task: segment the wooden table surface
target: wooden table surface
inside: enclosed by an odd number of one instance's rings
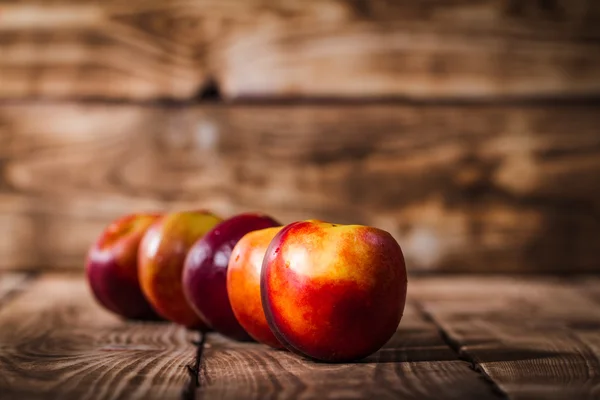
[[[4,273],[0,275],[0,399],[192,399],[338,398],[397,399],[573,399],[600,398],[600,277],[572,277],[456,276],[412,277],[409,281],[409,301],[397,333],[383,349],[363,361],[349,364],[330,364],[307,361],[294,355],[255,344],[233,342],[216,334],[200,335],[171,324],[126,322],[101,309],[93,300],[82,276],[61,274],[32,275]]]

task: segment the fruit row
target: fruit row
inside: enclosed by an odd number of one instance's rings
[[[207,211],[195,210],[163,214],[134,214],[123,217],[110,224],[91,247],[86,258],[86,273],[91,290],[99,303],[112,312],[129,319],[166,319],[191,329],[212,330],[239,341],[254,340],[276,348],[283,348],[312,359],[331,362],[351,361],[366,357],[381,348],[395,332],[403,313],[407,286],[406,268],[400,247],[390,234],[377,228],[357,225],[339,225],[316,220],[300,221],[284,226],[266,214],[244,213],[225,220]]]

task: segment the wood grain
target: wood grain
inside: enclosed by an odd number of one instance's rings
[[[125,98],[138,100],[164,97],[179,98],[192,98],[202,88],[206,76],[204,56],[205,36],[203,19],[195,14],[194,2],[188,2],[185,8],[181,2],[166,4],[159,2],[86,2],[59,1],[45,4],[40,3],[4,2],[0,7],[0,52],[3,56],[0,61],[0,98],[17,98],[46,97],[50,98],[81,97]]]
[[[226,97],[256,96],[297,97],[386,97],[449,98],[524,96],[528,97],[597,95],[600,89],[600,29],[600,9],[596,2],[584,0],[531,1],[497,0],[476,1],[472,0],[391,2],[386,0],[355,1],[341,0],[317,0],[301,5],[287,1],[232,0],[103,2],[59,0],[52,3],[4,1],[0,7],[0,98],[80,98],[145,99],[166,98],[183,100],[197,98],[212,81]]]
[[[584,294],[579,285],[555,279],[475,278],[450,278],[418,281],[412,290],[425,311],[441,328],[462,356],[470,360],[511,399],[535,399],[539,398],[558,399],[595,399],[600,389],[600,349],[597,338],[600,325],[600,314],[597,303]]]
[[[396,2],[383,0],[358,2],[344,1],[311,2],[301,13],[272,13],[255,15],[254,24],[240,26],[217,47],[217,54],[211,57],[222,92],[228,97],[263,96],[306,97],[392,97],[435,98],[580,96],[598,93],[600,86],[600,30],[592,24],[600,18],[600,7],[595,3],[584,0],[534,1],[414,1]]]
[[[207,207],[224,216],[249,209],[271,213],[285,222],[310,218],[378,226],[391,232],[404,248],[410,270],[479,271],[596,271],[600,228],[600,194],[596,180],[600,169],[600,115],[594,105],[412,105],[407,103],[338,105],[209,105],[186,108],[65,103],[5,105],[0,108],[0,218],[7,222],[0,224],[0,267],[9,268],[81,267],[86,248],[110,220],[124,213],[142,210]]]
[[[234,342],[216,334],[208,335],[203,349],[198,378],[199,387],[191,395],[200,398],[238,399],[288,398],[301,399],[334,398],[431,399],[500,399],[499,389],[508,399],[595,399],[600,389],[600,318],[597,277],[581,276],[572,278],[507,276],[439,276],[411,278],[405,314],[396,334],[380,351],[360,362],[345,364],[315,363],[291,354],[253,343]],[[45,274],[35,280],[23,281],[23,275],[1,273],[0,294],[20,286],[26,288],[0,308],[0,327],[11,327],[0,331],[0,397],[31,399],[147,399],[181,398],[181,392],[189,387],[186,366],[194,363],[196,348],[191,342],[197,336],[171,324],[125,322],[104,311],[95,304],[81,275]]]
[[[415,309],[409,306],[397,333],[383,349],[360,363],[340,364],[327,364],[308,361],[284,351],[276,350],[257,344],[237,343],[213,334],[208,335],[201,362],[200,387],[197,392],[197,398],[242,399],[320,399],[324,398],[339,399],[380,399],[499,399],[484,381],[462,361],[457,360],[455,353],[442,341],[434,325],[423,320]]]
[[[106,312],[93,302],[90,292],[81,276],[47,275],[36,282],[26,291],[0,310],[0,343],[0,392],[2,398],[51,399],[75,398],[80,399],[150,399],[179,398],[189,380],[186,365],[194,363],[195,347],[191,342],[197,336],[173,325],[160,323],[141,323],[125,322]]]
[[[407,103],[338,105],[209,105],[186,108],[63,103],[0,106],[0,220],[0,266],[6,268],[80,267],[87,247],[110,220],[129,211],[207,207],[224,216],[249,209],[271,213],[285,222],[309,218],[374,225],[391,232],[402,245],[411,271],[596,271],[600,229],[600,194],[596,180],[600,169],[600,114],[594,105],[412,105]]]

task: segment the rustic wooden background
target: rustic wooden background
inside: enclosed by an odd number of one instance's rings
[[[592,0],[375,0],[249,1],[235,0],[140,1],[0,0],[0,269],[81,268],[86,247],[112,218],[136,210],[208,207],[225,216],[244,210],[265,210],[285,222],[312,217],[340,222],[372,224],[391,231],[404,247],[410,271],[553,272],[599,271],[600,225],[600,2]]]

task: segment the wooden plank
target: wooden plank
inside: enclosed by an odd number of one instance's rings
[[[221,26],[247,10],[246,2],[235,2],[235,6],[216,1],[199,2],[175,1],[166,3],[158,1],[101,2],[61,0],[50,3],[4,1],[0,6],[0,98],[29,98],[33,97],[62,98],[82,97],[143,100],[161,98],[186,99],[194,98],[204,87],[207,77],[207,46],[216,40]]]
[[[597,3],[583,0],[535,1],[455,1],[421,1],[313,2],[310,16],[300,17],[283,13],[255,19],[255,24],[236,30],[218,49],[221,55],[213,57],[218,81],[224,94],[229,97],[256,97],[269,96],[296,97],[357,97],[468,98],[576,96],[598,93],[600,89],[600,32],[591,22],[600,19],[600,8]]]
[[[109,221],[124,213],[142,210],[207,207],[224,216],[246,210],[270,212],[284,222],[310,218],[373,225],[390,231],[403,247],[411,270],[474,271],[478,272],[597,271],[597,251],[600,234],[600,189],[596,183],[600,168],[600,115],[595,105],[415,105],[406,103],[334,105],[211,105],[177,108],[65,103],[57,104],[29,104],[0,106],[0,220],[0,235],[6,239],[0,245],[0,268],[81,267],[86,248]]]
[[[456,355],[441,339],[435,326],[423,320],[417,311],[409,305],[396,335],[377,353],[359,363],[339,364],[316,363],[280,350],[275,350],[259,344],[238,343],[210,333],[203,351],[199,379],[200,387],[197,391],[197,398],[236,399],[240,398],[255,399],[301,399],[344,398],[363,399],[494,399],[499,398],[483,380],[462,361],[458,360]]]
[[[600,29],[600,8],[596,2],[585,0],[524,1],[512,0],[472,0],[391,2],[386,0],[361,1],[317,0],[301,6],[290,1],[186,1],[76,2],[62,0],[51,3],[4,1],[0,7],[0,98],[76,98],[151,99],[158,98],[195,99],[211,79],[229,97],[254,96],[317,97],[398,97],[438,98],[443,97],[566,96],[597,95],[600,90]]]
[[[597,338],[600,325],[600,313],[596,303],[582,293],[580,287],[574,283],[565,283],[564,279],[468,278],[448,277],[444,279],[422,280],[417,282],[413,290],[423,308],[441,328],[464,357],[471,360],[485,374],[511,399],[534,399],[538,398],[559,399],[596,399],[600,384],[600,348]]]
[[[49,275],[37,281],[24,293],[0,310],[0,344],[0,393],[7,398],[45,399],[50,398],[107,399],[157,399],[179,397],[189,381],[186,365],[194,363],[196,349],[192,342],[196,335],[174,325],[163,323],[142,323],[126,322],[101,309],[94,301],[83,279],[79,276]]]
[[[99,6],[81,6],[73,5],[67,10],[66,19],[81,19],[82,26],[59,26],[55,32],[44,24],[45,19],[60,18],[63,10],[57,11],[47,6],[24,6],[25,10],[15,7],[0,9],[5,21],[17,14],[24,14],[31,9],[33,15],[25,27],[0,30],[0,50],[3,56],[0,62],[0,98],[20,98],[43,97],[49,98],[96,97],[140,100],[163,97],[192,98],[204,83],[205,73],[202,60],[196,60],[193,55],[182,52],[177,44],[145,32],[118,21],[112,21]],[[33,28],[39,24],[43,28]]]

